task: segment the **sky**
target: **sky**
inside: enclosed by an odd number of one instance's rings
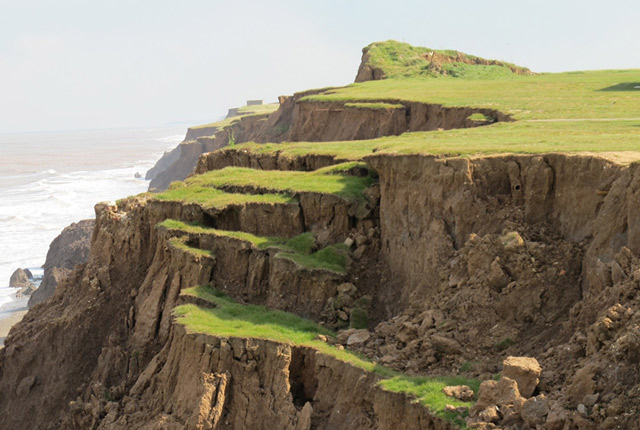
[[[363,47],[374,41],[393,39],[436,49],[454,49],[479,56],[507,61],[541,72],[598,69],[640,68],[640,0],[621,0],[452,1],[304,0],[291,1],[105,0],[0,0],[0,133],[152,126],[180,123],[195,124],[219,119],[231,107],[242,106],[247,99],[277,100],[277,96],[307,89],[348,84],[354,80]]]

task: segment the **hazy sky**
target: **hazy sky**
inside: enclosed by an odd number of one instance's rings
[[[640,0],[445,1],[351,1],[347,0],[283,1],[234,1],[40,0],[0,0],[0,132],[55,130],[162,125],[173,122],[196,122],[216,120],[230,107],[242,105],[247,98],[274,100],[280,95],[315,87],[348,84],[355,78],[362,47],[373,41],[394,39],[428,47],[455,49],[476,55],[509,61],[540,72],[608,68],[640,68]]]

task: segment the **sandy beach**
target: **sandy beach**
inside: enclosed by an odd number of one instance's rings
[[[12,308],[7,310],[0,310],[0,347],[4,346],[4,341],[10,330],[12,326],[21,320],[28,310],[26,304],[28,299],[24,299],[17,300],[11,304],[13,304]]]

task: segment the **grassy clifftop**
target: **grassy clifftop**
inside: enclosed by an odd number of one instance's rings
[[[378,78],[396,78],[419,77],[424,78],[443,77],[495,79],[516,74],[532,74],[527,68],[496,60],[490,60],[467,54],[454,50],[436,50],[424,47],[416,47],[406,43],[390,40],[372,43],[363,49],[363,63],[360,68],[367,67],[377,70]]]

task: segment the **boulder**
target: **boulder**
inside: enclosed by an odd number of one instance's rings
[[[557,403],[553,403],[550,407],[546,420],[545,425],[547,430],[561,430],[564,428],[565,424],[569,418],[569,412]]]
[[[473,390],[469,387],[465,385],[459,385],[457,386],[448,386],[444,387],[442,391],[446,395],[457,399],[463,401],[469,401],[473,400],[474,396]]]
[[[521,412],[522,419],[531,427],[535,428],[538,425],[545,424],[549,411],[549,407],[548,402],[545,396],[543,394],[527,399],[523,405]]]
[[[527,398],[531,397],[539,383],[539,378],[542,370],[538,362],[535,358],[527,357],[517,357],[509,356],[503,362],[503,367],[502,376],[516,381],[520,393],[523,397]]]
[[[505,407],[509,407],[515,411],[519,412],[526,400],[520,395],[516,381],[504,376],[498,381],[489,380],[481,383],[478,393],[478,400],[471,410],[471,414],[478,416],[479,413],[492,406],[496,406],[501,409]]]
[[[24,270],[19,268],[12,274],[10,278],[9,285],[12,288],[26,288],[34,285],[30,282],[28,274]]]
[[[567,398],[572,406],[576,406],[584,400],[585,396],[591,395],[595,393],[596,389],[595,376],[597,372],[597,367],[593,365],[587,365],[576,372],[566,392]]]
[[[359,329],[361,330],[356,330],[349,336],[347,340],[347,344],[348,346],[359,345],[365,342],[370,338],[370,334],[368,330],[364,329]]]

